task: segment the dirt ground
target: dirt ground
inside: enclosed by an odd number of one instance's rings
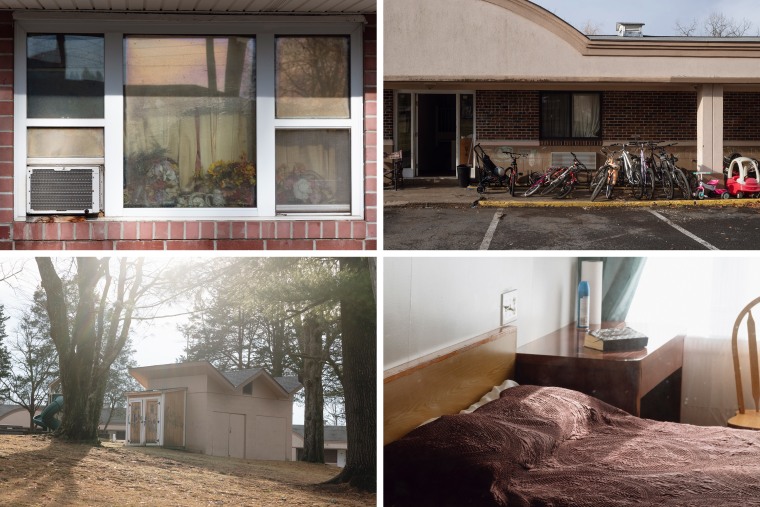
[[[126,447],[121,443],[104,442],[102,447],[63,443],[46,436],[0,435],[0,506],[46,505],[67,506],[119,505],[184,506],[232,505],[271,506],[376,506],[376,495],[360,493],[345,486],[325,486],[317,484],[338,474],[336,467],[295,462],[256,461],[214,457],[193,453],[156,448]]]

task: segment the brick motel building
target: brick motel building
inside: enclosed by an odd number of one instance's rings
[[[0,250],[376,250],[377,237],[376,2],[372,0],[342,1],[264,2],[208,0],[185,2],[159,0],[148,2],[69,0],[34,2],[10,0],[0,4],[0,56]]]
[[[618,23],[616,36],[586,36],[545,9],[526,0],[388,0],[384,2],[384,152],[404,150],[404,177],[454,176],[457,164],[472,164],[470,146],[479,142],[499,165],[509,165],[511,159],[500,152],[506,148],[529,155],[519,160],[520,172],[541,171],[551,165],[569,164],[571,150],[591,169],[602,164],[601,146],[637,139],[678,144],[672,148],[683,168],[722,174],[723,156],[734,152],[756,157],[760,154],[760,38],[649,37],[640,23]]]

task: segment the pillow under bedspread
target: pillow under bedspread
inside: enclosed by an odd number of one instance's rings
[[[384,485],[385,505],[576,506],[677,505],[681,506],[760,505],[760,432],[659,422],[637,418],[596,399],[574,391],[551,387],[519,386],[504,391],[499,399],[484,406],[471,414],[446,416],[413,431],[400,440],[386,446],[384,452]]]

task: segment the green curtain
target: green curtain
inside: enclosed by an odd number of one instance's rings
[[[582,257],[578,259],[577,271],[578,279],[580,279],[581,262],[585,260],[599,260],[603,262],[602,321],[625,321],[638,285],[640,277],[647,259],[640,257],[613,257],[591,258]]]

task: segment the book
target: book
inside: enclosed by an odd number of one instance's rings
[[[583,346],[606,352],[638,350],[647,347],[648,337],[640,332],[628,327],[622,328],[609,328],[592,330],[586,333]]]

